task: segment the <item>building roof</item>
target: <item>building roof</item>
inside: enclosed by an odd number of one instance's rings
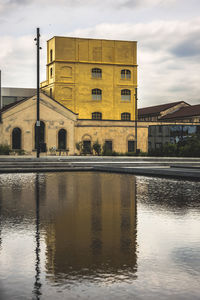
[[[174,112],[175,113],[168,114],[162,117],[161,120],[182,118],[187,117],[197,116],[199,115],[200,117],[200,104],[196,105],[193,105],[185,107],[180,108],[179,110]]]
[[[20,104],[25,101],[26,101],[31,98],[33,97],[33,96],[31,97],[27,97],[17,101],[9,104],[5,106],[1,109],[0,108],[0,113],[1,113],[8,110],[9,109]],[[40,91],[40,95],[41,93],[43,94],[49,98],[53,101],[55,102],[67,110],[75,115],[78,115],[78,113],[76,113],[69,109],[53,98],[48,95],[43,91]]]
[[[177,101],[179,102],[174,102],[160,105],[148,107],[143,108],[139,109],[138,110],[138,116],[149,115],[157,115],[161,112],[170,108],[177,105],[177,104],[184,103],[188,104],[189,106],[189,104],[184,101]]]
[[[27,97],[25,98],[24,98],[20,100],[14,102],[4,106],[1,110],[0,108],[0,113],[1,113],[13,107],[18,105],[23,102],[29,99],[30,98],[32,97]]]

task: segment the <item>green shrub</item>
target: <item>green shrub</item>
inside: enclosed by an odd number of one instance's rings
[[[10,146],[6,144],[0,144],[0,155],[9,155],[11,151]]]
[[[80,156],[83,152],[83,142],[81,141],[76,143],[76,148],[79,152],[79,154]]]
[[[102,148],[98,141],[98,139],[95,143],[94,141],[93,147],[92,147],[95,153],[95,155],[99,155],[98,156],[101,154]]]
[[[25,151],[22,149],[18,149],[20,150],[15,150],[15,152],[19,155],[25,155]]]

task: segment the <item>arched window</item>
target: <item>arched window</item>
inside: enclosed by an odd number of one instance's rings
[[[50,62],[54,61],[53,60],[53,50],[51,48],[50,53]]]
[[[122,71],[121,69],[121,79],[127,79],[127,80],[131,79],[131,71],[127,69],[123,69]]]
[[[92,78],[102,78],[102,70],[98,68],[93,68],[92,71]]]
[[[50,88],[50,96],[52,99],[52,88]]]
[[[131,100],[131,91],[128,89],[125,89],[121,90],[121,100]]]
[[[39,125],[40,131],[39,133],[40,145],[44,145],[45,141],[45,123],[42,121],[40,121],[40,127]],[[35,149],[37,149],[37,137],[36,139],[37,135],[37,127],[35,123]],[[41,152],[43,152],[42,150]]]
[[[92,115],[92,119],[95,120],[102,120],[102,113],[100,112],[93,112]]]
[[[92,100],[101,100],[102,98],[102,90],[98,89],[92,89]]]
[[[65,150],[66,148],[66,143],[67,145],[66,140],[67,134],[65,129],[60,129],[58,133],[58,149],[61,150]]]
[[[51,67],[50,70],[50,76],[52,79],[53,75],[53,67]]]
[[[130,121],[131,119],[131,114],[127,112],[125,112],[121,114],[121,120],[126,121]]]
[[[14,128],[12,132],[12,148],[13,150],[17,150],[21,149],[21,129],[19,128]]]

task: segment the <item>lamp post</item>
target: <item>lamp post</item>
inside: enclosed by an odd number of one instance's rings
[[[37,28],[37,36],[34,40],[36,41],[37,51],[37,113],[36,130],[36,140],[37,154],[37,158],[41,157],[40,156],[40,107],[39,103],[40,99],[40,71],[40,67],[39,65],[40,61],[40,57],[39,52],[41,48],[40,45],[40,30],[41,29]]]
[[[137,154],[137,103],[138,99],[137,92],[137,88],[135,88],[135,151]]]

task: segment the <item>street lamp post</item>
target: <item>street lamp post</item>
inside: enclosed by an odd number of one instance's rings
[[[40,30],[41,29],[37,28],[37,37],[35,38],[37,49],[37,113],[36,130],[36,138],[37,154],[37,158],[41,157],[40,156],[40,104],[39,106],[40,98],[40,67],[39,65],[40,61],[40,57],[39,52],[41,48],[40,45]]]

